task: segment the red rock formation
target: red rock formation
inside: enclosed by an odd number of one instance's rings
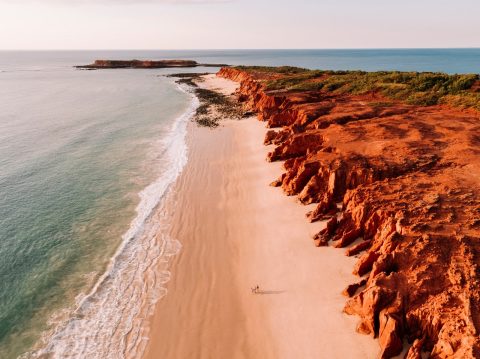
[[[472,110],[462,110],[439,106],[422,107],[393,102],[388,106],[378,106],[379,94],[351,95],[320,91],[299,92],[265,91],[264,81],[281,75],[271,72],[244,71],[234,68],[223,68],[218,75],[239,82],[238,98],[270,128],[281,128],[267,132],[264,144],[275,144],[275,149],[267,155],[269,161],[284,160],[285,174],[274,183],[282,187],[286,194],[297,196],[302,203],[318,203],[316,209],[308,214],[309,220],[329,219],[327,227],[314,237],[316,246],[325,246],[331,241],[335,247],[348,247],[361,236],[364,240],[347,250],[347,255],[361,254],[353,272],[365,279],[346,288],[345,294],[352,297],[346,303],[345,312],[361,317],[357,331],[379,337],[382,358],[390,358],[401,352],[404,338],[413,343],[406,358],[420,358],[422,351],[430,352],[430,358],[480,358],[480,290],[478,285],[480,270],[480,114]],[[338,202],[342,202],[342,214],[339,221],[336,215]]]

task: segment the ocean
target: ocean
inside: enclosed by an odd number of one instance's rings
[[[188,150],[185,140],[187,124],[198,103],[191,93],[163,75],[174,72],[215,72],[216,68],[88,71],[73,69],[74,65],[87,64],[98,58],[123,59],[157,59],[184,58],[206,63],[265,65],[291,65],[318,69],[430,71],[453,73],[480,73],[480,49],[448,49],[406,50],[241,50],[179,51],[90,51],[0,52],[0,358],[36,358],[44,356],[58,358],[118,358],[140,356],[148,337],[145,323],[156,301],[167,293],[165,286],[171,276],[166,266],[170,257],[181,251],[181,244],[168,236],[168,218],[163,215],[162,200],[188,160]]]

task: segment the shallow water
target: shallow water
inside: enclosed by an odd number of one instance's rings
[[[0,254],[0,357],[13,358],[32,346],[43,332],[66,318],[99,279],[121,244],[130,241],[117,265],[133,265],[143,225],[186,161],[186,150],[183,138],[188,115],[192,108],[192,96],[178,88],[171,79],[157,76],[166,71],[77,71],[69,67],[49,68],[47,64],[44,69],[2,72],[0,92]],[[110,275],[99,287],[106,292],[119,293],[121,275]],[[105,298],[101,308],[106,312],[120,305]],[[83,299],[84,307],[94,303]],[[101,323],[98,319],[89,329]],[[112,271],[128,271],[114,267]]]

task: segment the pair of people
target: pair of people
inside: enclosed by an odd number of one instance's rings
[[[254,286],[256,287],[251,288],[253,294],[258,294],[260,292],[260,288],[259,285]]]

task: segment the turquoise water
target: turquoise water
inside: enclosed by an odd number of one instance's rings
[[[91,63],[95,58],[130,59],[188,58],[203,62],[261,65],[289,65],[326,69],[437,71],[452,73],[480,73],[480,49],[439,49],[434,50],[292,50],[130,51],[0,52],[0,358],[32,357],[117,358],[140,352],[145,339],[142,323],[148,313],[141,313],[140,308],[154,304],[165,292],[163,285],[169,278],[169,272],[155,273],[155,266],[178,251],[179,244],[166,236],[159,212],[161,200],[182,169],[188,156],[184,139],[186,122],[195,105],[195,99],[163,75],[172,70],[123,70],[83,71],[72,69],[73,65]],[[217,70],[200,68],[194,71]]]
[[[76,297],[89,291],[107,267],[111,258],[123,240],[122,236],[130,229],[130,238],[134,236],[165,190],[162,185],[168,185],[176,177],[167,171],[175,167],[174,159],[167,157],[167,145],[183,144],[175,124],[191,105],[191,96],[177,88],[170,79],[159,77],[164,71],[77,71],[69,67],[56,69],[24,69],[0,74],[0,287],[0,358],[14,358],[36,343],[41,333],[49,328],[48,321],[62,309],[73,309]],[[148,198],[144,199],[140,214],[136,209],[142,199],[138,193],[159,179],[164,181],[160,187],[150,191]],[[138,221],[132,228],[132,221],[137,217]]]

